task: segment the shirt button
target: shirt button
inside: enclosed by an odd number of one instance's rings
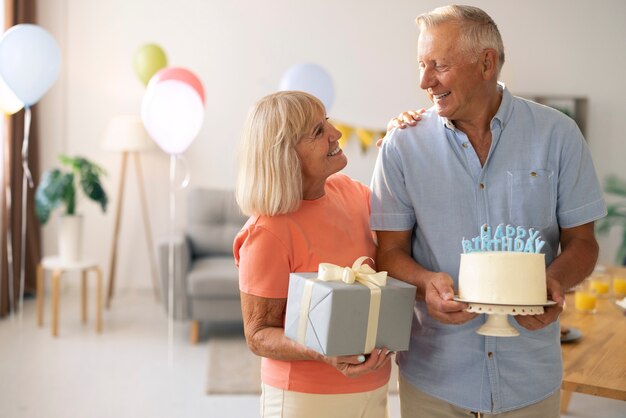
[[[479,185],[480,189],[484,189],[485,187],[484,183],[481,182]]]
[[[488,357],[491,359],[493,356],[493,352],[488,352]]]
[[[468,148],[469,146],[470,145],[466,142],[465,141],[462,145],[464,148]]]

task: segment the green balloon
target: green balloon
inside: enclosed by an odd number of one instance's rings
[[[133,66],[137,75],[144,85],[147,85],[152,76],[161,69],[167,66],[167,58],[162,48],[155,44],[146,44],[139,48],[136,52],[133,58]]]

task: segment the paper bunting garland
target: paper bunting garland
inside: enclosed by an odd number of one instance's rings
[[[339,141],[340,148],[344,148],[348,141],[354,136],[356,137],[363,152],[366,152],[371,146],[375,144],[376,140],[385,136],[386,132],[382,130],[374,130],[353,126],[335,121],[331,121],[332,125],[343,134]]]
[[[352,135],[354,131],[352,127],[332,121],[333,127],[334,125],[336,129],[340,131],[342,135],[340,139],[339,140],[339,144],[342,149],[345,148],[345,144],[349,141],[348,140]]]

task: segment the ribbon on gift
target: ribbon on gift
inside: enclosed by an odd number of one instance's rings
[[[368,259],[372,260],[371,257],[363,256],[357,259],[351,267],[343,267],[329,263],[319,263],[318,274],[317,279],[310,279],[305,282],[305,287],[303,291],[301,307],[298,327],[297,340],[299,343],[304,344],[306,335],[313,285],[317,282],[341,281],[347,284],[353,284],[357,282],[369,288],[370,292],[370,302],[368,315],[366,336],[363,353],[370,353],[375,347],[378,325],[378,318],[380,310],[381,292],[380,286],[386,286],[387,276],[387,271],[377,272],[368,265],[363,263]]]

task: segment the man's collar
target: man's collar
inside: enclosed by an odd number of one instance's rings
[[[502,95],[502,99],[498,110],[496,114],[492,120],[491,127],[493,128],[494,121],[497,121],[500,125],[503,129],[510,118],[513,108],[513,103],[512,96],[506,87],[504,83],[498,81],[498,89]]]
[[[493,128],[493,122],[496,121],[503,127],[510,117],[512,110],[512,96],[508,90],[503,82],[498,81],[497,84],[498,91],[502,94],[502,100],[498,109],[498,110],[493,118],[491,124]],[[442,117],[442,122],[444,126],[452,130],[456,130],[454,123],[446,117]]]

